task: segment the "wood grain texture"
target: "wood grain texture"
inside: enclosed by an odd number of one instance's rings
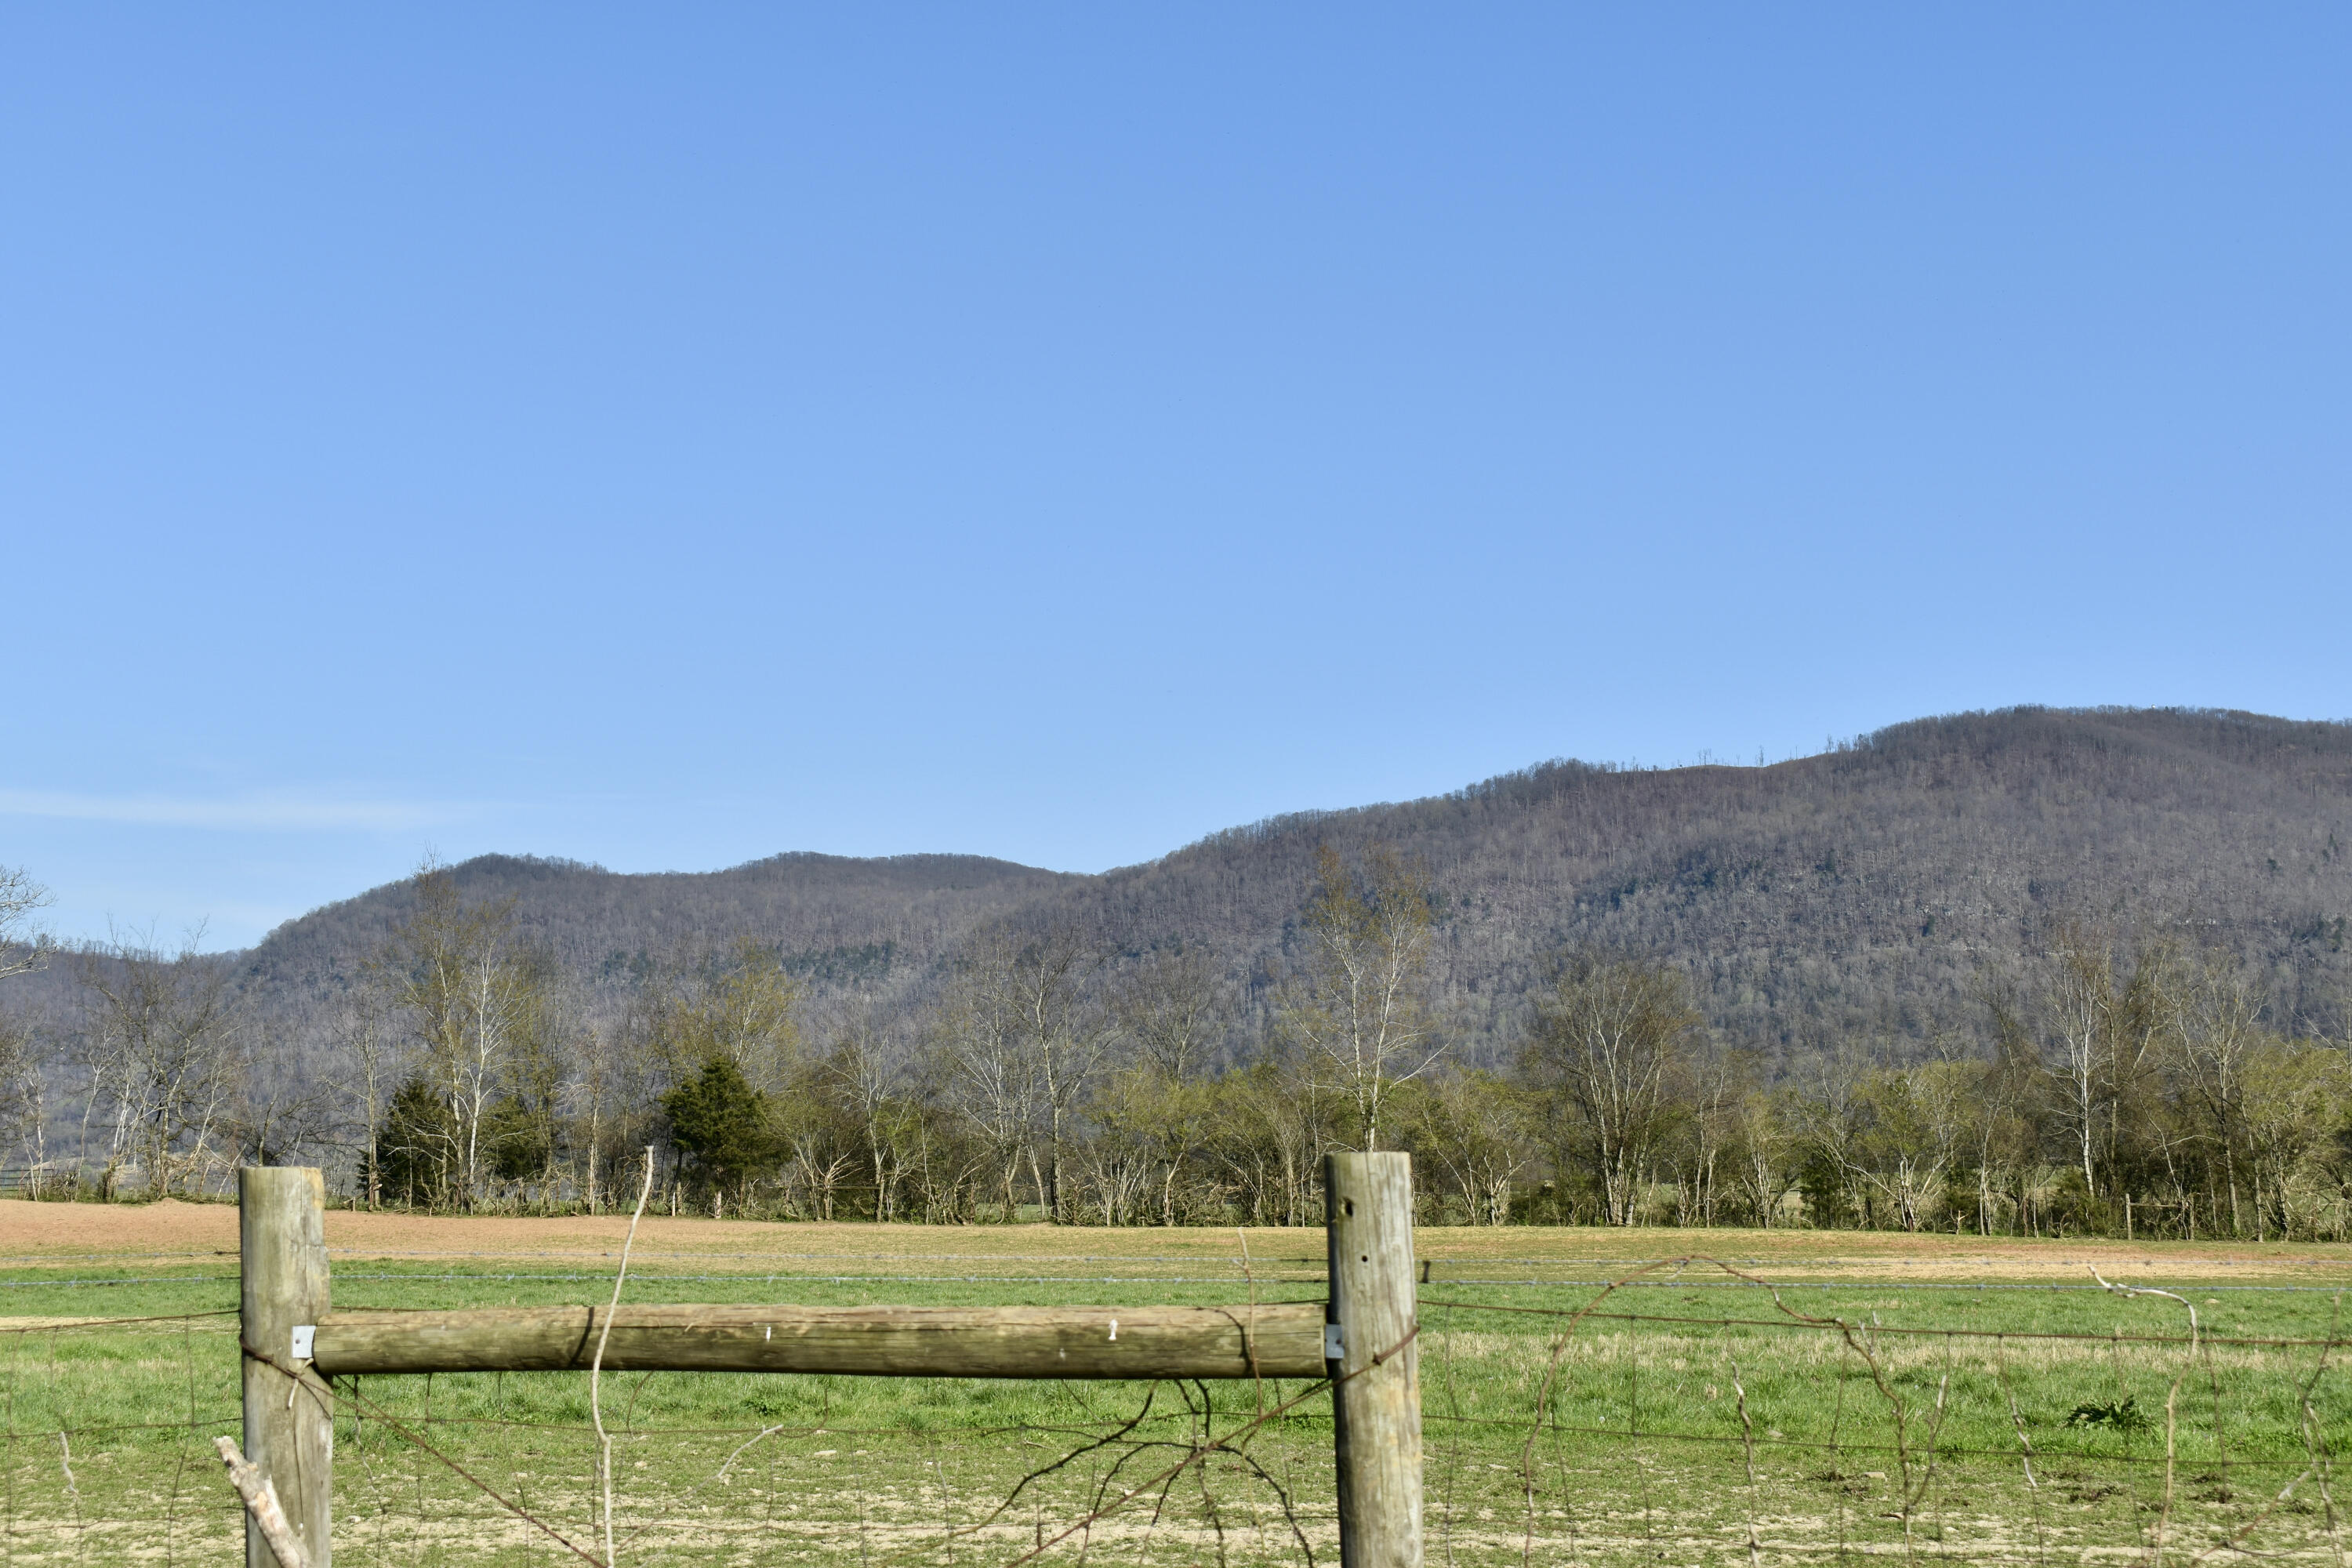
[[[1288,1304],[1251,1307],[849,1308],[726,1304],[621,1307],[615,1314],[602,1364],[614,1371],[720,1371],[1024,1378],[1311,1378],[1323,1376],[1320,1305]],[[427,1311],[355,1311],[329,1314],[319,1322],[314,1364],[322,1374],[587,1369],[605,1309],[583,1307]]]
[[[1399,1152],[1328,1154],[1326,1167],[1331,1321],[1340,1328],[1342,1355],[1329,1365],[1335,1380],[1335,1444],[1342,1568],[1420,1568],[1423,1561],[1422,1426],[1414,1332],[1417,1318],[1412,1227],[1411,1156]]]
[[[223,1435],[215,1437],[215,1447],[255,1525],[261,1531],[279,1568],[310,1568],[310,1560],[286,1515],[273,1484],[244,1458],[234,1439]]]
[[[330,1306],[330,1273],[323,1236],[324,1191],[321,1172],[306,1167],[244,1167],[239,1173],[241,1289],[240,1331],[246,1344],[281,1364],[292,1364],[292,1329],[317,1322]],[[299,1390],[287,1373],[252,1355],[243,1358],[243,1449],[258,1479],[273,1485],[284,1515],[310,1568],[331,1568],[332,1393],[315,1374],[302,1377]],[[280,1568],[280,1560],[257,1521],[247,1516],[247,1568]]]

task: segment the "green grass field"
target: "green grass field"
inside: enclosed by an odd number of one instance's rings
[[[2340,1563],[2352,1540],[2331,1458],[2352,1436],[2352,1395],[2336,1287],[2352,1280],[2342,1249],[1990,1246],[1956,1237],[1513,1230],[1423,1233],[1422,1356],[1430,1561],[1661,1563],[1750,1560],[1806,1563],[1865,1556],[2076,1563],[2256,1552]],[[1135,1498],[1045,1553],[1052,1562],[1334,1562],[1328,1396],[1316,1394],[1161,1488],[1202,1433],[1224,1434],[1307,1391],[1297,1384],[1145,1385],[663,1373],[606,1379],[624,1563],[1005,1563],[1136,1488]],[[5,1563],[231,1563],[240,1519],[208,1440],[236,1426],[234,1258],[110,1255],[96,1232],[85,1252],[0,1268]],[[1320,1300],[1319,1232],[1252,1232],[1246,1272],[1234,1233],[740,1226],[677,1221],[650,1237],[628,1300],[940,1304],[1232,1302]],[[500,1496],[593,1552],[594,1448],[584,1375],[557,1373],[362,1379],[338,1426],[336,1553],[342,1564],[554,1563],[579,1559],[394,1429],[421,1436]],[[601,1300],[611,1268],[593,1246],[521,1247],[509,1226],[471,1249],[464,1222],[440,1222],[441,1247],[356,1248],[334,1260],[339,1307],[439,1307]],[[1704,1264],[1656,1270],[1563,1330],[1639,1258],[1720,1249],[1777,1294]],[[2205,1338],[2192,1354],[2181,1305],[2087,1289],[2089,1263],[2194,1302]],[[102,1316],[158,1321],[78,1328],[57,1320]],[[2121,1418],[2068,1424],[2086,1405]]]

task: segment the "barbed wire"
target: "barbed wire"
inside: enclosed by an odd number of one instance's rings
[[[2261,1336],[1895,1322],[1790,1305],[1785,1293],[1824,1289],[1691,1257],[1653,1260],[1580,1302],[1543,1305],[1424,1291],[1420,1303],[1431,1560],[1458,1567],[1539,1558],[1650,1563],[1679,1544],[1764,1563],[1898,1552],[1910,1559],[2048,1563],[2107,1550],[2155,1567],[2261,1556],[2348,1561],[2334,1465],[2352,1426],[2340,1293],[2321,1333]],[[1201,1384],[1085,1389],[947,1397],[919,1379],[824,1416],[744,1421],[703,1373],[635,1374],[614,1436],[618,1554],[625,1560],[1022,1564],[1041,1561],[1318,1562],[1333,1542],[1328,1384],[1297,1382],[1232,1395]],[[148,1531],[174,1561],[231,1540],[241,1517],[200,1442],[236,1425],[233,1372],[213,1348],[234,1310],[0,1322],[0,1559],[116,1560],[131,1532]],[[338,1551],[347,1564],[484,1557],[522,1549],[496,1521],[583,1562],[587,1423],[565,1417],[556,1393],[487,1412],[494,1373],[460,1378],[339,1380],[334,1390],[345,1468]],[[1709,1283],[1660,1273],[1722,1268],[1774,1301],[1771,1314],[1639,1312],[1625,1293]],[[814,1276],[722,1274],[649,1278],[807,1284]],[[895,1398],[907,1420],[856,1419]],[[1265,1278],[1261,1259],[1241,1266],[1254,1300]],[[1888,1289],[1895,1282],[1840,1280],[1826,1289]],[[972,1275],[950,1281],[1092,1277]]]
[[[1765,1287],[1748,1279],[1674,1281],[1575,1277],[1449,1277],[1441,1281],[1424,1278],[1423,1283],[1482,1287],[1703,1289],[1769,1288],[1783,1290],[1895,1290],[1956,1293],[2102,1293],[2107,1287],[2064,1282],[2037,1283],[1979,1279],[1944,1282],[1785,1279]],[[730,1271],[686,1274],[644,1272],[640,1278],[649,1282],[807,1283],[1144,1283],[1228,1285],[1244,1282],[1244,1275],[1236,1272],[1190,1276],[1145,1275],[917,1274],[896,1272],[853,1274]],[[609,1279],[609,1271],[394,1272],[337,1271],[336,1279],[356,1282],[457,1282],[478,1281],[572,1283]],[[209,1276],[162,1276],[0,1280],[0,1289],[39,1289],[75,1286],[120,1287],[239,1282],[238,1274]],[[2336,1285],[2231,1284],[2200,1280],[2195,1289],[2208,1292],[2329,1295],[2347,1287]],[[1268,1277],[1285,1284],[1321,1279],[1320,1273],[1277,1273]]]
[[[78,1330],[115,1331],[131,1326],[157,1323],[184,1323],[203,1320],[218,1320],[238,1316],[238,1309],[229,1308],[183,1313],[107,1318],[74,1317],[42,1321],[31,1323],[12,1323],[0,1319],[0,1334],[47,1333]]]
[[[2202,1343],[2273,1348],[2334,1347],[2352,1342],[2332,1337],[2313,1338],[2199,1335],[2128,1335],[2121,1333],[1885,1324],[1866,1325],[1872,1333],[1906,1337],[2046,1340],[2113,1343],[2196,1346]],[[1559,1319],[1666,1323],[1693,1327],[1748,1327],[1836,1332],[1846,1325],[1840,1320],[1709,1318],[1668,1314],[1614,1313],[1570,1309],[1532,1308],[1509,1304],[1473,1303],[1423,1298],[1420,1305],[1454,1307],[1460,1310]]]

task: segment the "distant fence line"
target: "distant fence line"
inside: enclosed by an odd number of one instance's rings
[[[11,1166],[0,1165],[0,1197],[100,1199],[104,1201],[140,1201],[155,1195],[147,1168],[132,1162],[94,1169],[83,1161],[59,1159]],[[217,1152],[173,1167],[173,1195],[225,1201],[233,1194],[240,1161],[234,1153]]]

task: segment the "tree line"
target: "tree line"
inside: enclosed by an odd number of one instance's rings
[[[0,1013],[0,1121],[28,1194],[117,1198],[222,1190],[238,1162],[320,1161],[353,1204],[446,1212],[604,1210],[635,1192],[647,1160],[671,1212],[918,1223],[1313,1224],[1322,1154],[1337,1148],[1404,1148],[1415,1153],[1425,1223],[1930,1228],[1981,1234],[2338,1237],[2352,1216],[2352,1047],[2278,1016],[2254,971],[2221,949],[2085,919],[2056,922],[2037,961],[1980,971],[1960,1016],[1928,1042],[1846,1037],[1779,1061],[1720,1037],[1700,1012],[1685,965],[1579,944],[1555,952],[1503,1056],[1468,1060],[1433,952],[1449,899],[1411,857],[1376,843],[1351,859],[1327,844],[1282,943],[1286,967],[1255,1007],[1229,963],[1199,942],[1120,952],[1071,921],[992,923],[965,943],[917,1006],[814,996],[775,947],[740,938],[653,963],[614,1007],[530,937],[511,899],[467,899],[447,868],[428,864],[340,1005],[297,1038],[257,1027],[219,962],[138,940],[55,951],[26,935],[39,892],[18,872],[0,886],[0,974],[46,963],[70,970],[77,1004],[47,1021]]]

